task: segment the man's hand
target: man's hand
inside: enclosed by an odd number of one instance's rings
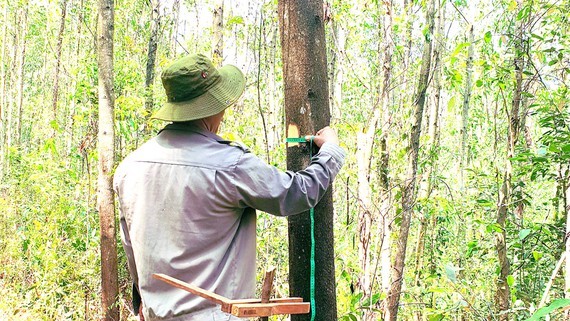
[[[339,145],[339,140],[335,130],[331,128],[328,125],[317,132],[315,136],[313,136],[313,142],[319,147],[320,147],[326,142],[330,142]],[[306,136],[306,140],[310,140],[310,136]]]

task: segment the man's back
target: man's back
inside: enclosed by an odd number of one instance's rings
[[[196,127],[170,125],[156,137],[148,142],[128,157],[117,170],[115,177],[115,188],[120,198],[122,232],[130,265],[131,273],[142,276],[137,281],[149,319],[168,317],[214,307],[212,303],[148,277],[153,273],[162,273],[181,279],[230,298],[242,298],[253,297],[255,274],[255,213],[251,208],[237,206],[226,172],[233,170],[237,162],[244,153],[242,149],[219,142],[220,137]]]

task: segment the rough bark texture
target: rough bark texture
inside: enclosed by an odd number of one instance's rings
[[[288,1],[279,1],[278,7],[282,48],[286,119],[288,137],[315,133],[319,129],[329,124],[330,116],[328,97],[326,54],[322,1],[307,1],[292,0]],[[316,320],[326,321],[337,320],[334,261],[333,208],[331,188],[315,209],[316,255],[316,296]],[[290,272],[289,281],[291,296],[302,296],[307,302],[310,298],[310,217],[308,212],[289,217],[289,264]],[[309,161],[308,151],[301,145],[287,147],[287,166],[289,170],[299,170],[305,168]],[[310,314],[291,316],[292,321],[310,320]]]
[[[147,59],[146,67],[145,88],[146,99],[145,102],[145,108],[149,115],[152,111],[153,107],[153,87],[155,76],[156,54],[157,53],[160,22],[161,15],[160,14],[160,0],[150,0],[151,12],[150,37],[149,36]]]
[[[422,57],[422,64],[417,87],[416,93],[414,97],[414,121],[410,133],[410,140],[408,150],[408,162],[407,179],[402,188],[402,217],[396,253],[392,273],[392,283],[388,294],[385,315],[385,320],[397,320],[398,309],[403,279],[408,237],[415,198],[416,190],[416,178],[419,152],[419,148],[422,120],[428,85],[431,63],[432,42],[427,38],[424,47]],[[432,0],[428,5],[427,14],[427,18],[429,34],[432,35],[434,27],[434,1]]]
[[[356,151],[357,165],[358,197],[359,206],[358,227],[358,235],[359,239],[358,246],[358,254],[360,269],[360,276],[358,286],[365,297],[369,295],[370,287],[370,251],[371,229],[373,210],[371,195],[370,180],[370,160],[372,152],[372,146],[373,138],[376,128],[377,119],[373,119],[374,124],[369,127],[364,133],[358,133],[357,140],[357,153]],[[376,107],[374,112],[379,116],[379,111]]]
[[[392,19],[393,7],[391,0],[383,1],[382,24],[382,28],[383,38],[381,51],[383,54],[383,59],[381,63],[382,69],[382,83],[380,99],[381,106],[382,122],[381,126],[382,130],[379,138],[380,156],[380,173],[379,173],[381,205],[379,219],[379,237],[381,237],[381,252],[380,256],[381,264],[381,284],[382,292],[387,293],[390,285],[391,228],[390,222],[392,221],[391,198],[389,175],[389,162],[388,135],[391,124],[391,116],[390,107],[392,75],[392,57],[394,48],[393,35],[392,29],[393,25]]]
[[[502,186],[499,191],[496,222],[502,231],[495,233],[497,255],[500,270],[499,275],[496,281],[496,307],[500,321],[505,321],[510,319],[510,315],[508,311],[510,308],[510,289],[506,279],[510,273],[510,262],[507,256],[506,233],[506,222],[508,215],[508,210],[513,188],[512,186],[513,168],[512,163],[510,159],[515,156],[515,148],[517,143],[520,130],[520,113],[522,97],[522,89],[524,64],[524,45],[523,41],[524,25],[524,21],[517,21],[516,33],[514,41],[515,51],[514,67],[515,81],[513,90],[511,108],[508,113],[509,117],[509,126],[507,136],[507,153],[505,169]],[[518,2],[518,10],[522,9],[522,2]]]
[[[564,271],[564,282],[565,286],[564,297],[569,300],[570,296],[570,166],[562,166],[561,173],[561,192],[564,194],[561,197],[563,201],[563,211],[565,215],[566,219],[565,239],[565,250],[562,255],[566,258],[565,266]],[[570,320],[570,311],[566,310],[564,314],[564,320]],[[556,274],[553,273],[552,280]],[[548,294],[545,290],[545,296]],[[545,297],[543,301],[547,298]]]
[[[468,132],[469,110],[472,86],[472,71],[474,55],[474,26],[470,24],[469,31],[469,43],[467,60],[466,65],[466,70],[465,85],[463,95],[462,122],[461,135],[462,133],[460,167],[460,177],[461,185],[463,188],[464,182],[464,170],[468,160]]]
[[[52,98],[52,105],[53,121],[57,121],[57,108],[59,92],[59,76],[61,64],[61,59],[63,43],[63,36],[65,29],[65,23],[67,8],[67,1],[69,0],[64,0],[62,4],[61,17],[56,47],[56,64],[54,74],[54,84]]]
[[[426,147],[430,150],[429,155],[433,160],[431,166],[426,169],[426,183],[421,187],[420,198],[429,198],[433,190],[433,182],[432,173],[437,172],[440,129],[439,124],[439,119],[441,111],[440,102],[442,86],[442,77],[443,68],[441,65],[441,58],[445,45],[446,38],[444,32],[446,7],[443,3],[437,12],[437,23],[436,40],[433,52],[434,75],[433,76],[434,81],[433,92],[433,103],[430,107],[429,115],[427,123],[428,129],[428,143]],[[415,270],[414,274],[415,278],[414,283],[417,286],[421,286],[424,252],[426,240],[426,230],[434,231],[436,225],[430,225],[429,222],[435,222],[435,220],[430,221],[428,217],[421,215],[421,219],[419,227],[417,244],[415,254]]]
[[[98,69],[99,114],[98,137],[99,163],[98,190],[97,205],[100,219],[101,255],[101,282],[102,286],[101,293],[103,319],[107,321],[114,320],[119,321],[118,297],[117,251],[116,244],[116,234],[114,196],[112,186],[112,175],[114,156],[114,102],[113,79],[113,44],[114,22],[114,0],[99,0],[98,30]]]
[[[26,53],[26,43],[27,27],[28,9],[27,4],[22,13],[21,20],[22,18],[21,35],[21,53],[19,66],[18,73],[18,95],[17,99],[18,111],[18,115],[16,118],[16,144],[20,144],[22,136],[22,124],[24,97],[24,68]]]
[[[223,62],[223,49],[224,45],[223,36],[223,12],[224,0],[217,0],[215,4],[213,23],[213,63],[217,66],[221,66]]]
[[[5,63],[0,63],[0,111],[0,180],[4,179],[5,165],[7,134],[7,121],[6,98],[8,96],[6,92],[7,71],[5,67]],[[7,52],[6,48],[7,46],[7,36],[8,6],[4,6],[3,16],[2,39],[2,50],[0,56],[2,62],[6,62]]]

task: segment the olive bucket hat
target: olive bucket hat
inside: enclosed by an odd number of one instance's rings
[[[242,94],[245,88],[245,79],[243,73],[236,67],[232,65],[225,65],[217,70],[207,57],[201,54],[186,56],[176,61],[162,73],[162,81],[168,101],[151,117],[156,119],[179,122],[199,119],[214,115],[222,111],[236,102]]]

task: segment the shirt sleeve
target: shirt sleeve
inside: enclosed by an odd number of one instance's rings
[[[239,207],[251,207],[274,215],[285,216],[297,214],[308,210],[316,205],[324,195],[343,165],[346,154],[342,148],[332,143],[324,143],[317,154],[312,157],[310,165],[306,169],[296,172],[289,171],[283,172],[274,167],[269,165],[250,153],[246,153],[241,157],[236,166],[232,178]]]

